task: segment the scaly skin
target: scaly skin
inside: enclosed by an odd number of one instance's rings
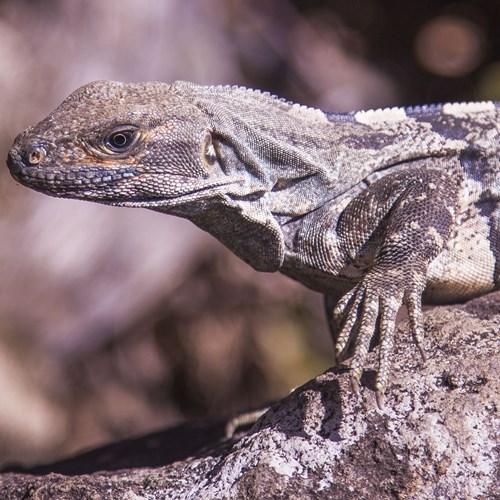
[[[351,354],[351,383],[356,392],[370,343],[380,336],[377,400],[381,407],[387,384],[398,309],[406,304],[411,330],[420,352],[424,352],[424,328],[421,309],[422,299],[430,303],[458,302],[500,288],[500,220],[499,107],[493,102],[441,105],[335,114],[292,104],[264,93],[237,87],[203,87],[185,82],[130,84],[103,81],[91,83],[77,90],[43,121],[18,136],[9,154],[8,164],[14,179],[34,189],[54,196],[74,198],[127,207],[142,207],[187,218],[213,235],[258,271],[279,271],[324,294],[338,362]]]

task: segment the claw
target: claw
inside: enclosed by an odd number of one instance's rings
[[[338,366],[342,363],[343,359],[342,358],[343,348],[337,344],[335,346],[334,359],[335,365]]]
[[[385,399],[384,390],[380,389],[382,388],[377,387],[376,394],[376,400],[379,410],[384,410],[385,406]]]
[[[424,343],[425,343],[423,322],[423,318],[421,302],[421,294],[413,294],[408,295],[406,302],[411,332],[417,347],[424,362],[427,360],[426,356]]]
[[[351,362],[351,386],[354,377],[358,383],[358,391],[359,389],[359,382],[366,357],[367,357],[370,343],[375,331],[377,318],[379,313],[379,302],[378,297],[365,297],[365,302],[362,313],[361,322],[355,345],[354,355]]]
[[[427,356],[425,352],[424,348],[421,344],[417,342],[417,349],[418,349],[422,359],[423,363],[426,363],[427,361]]]
[[[359,380],[360,376],[356,373],[352,373],[350,377],[350,381],[351,389],[354,394],[358,396],[360,393],[360,385]]]
[[[399,304],[397,301],[392,301],[382,300],[380,316],[380,335],[379,358],[379,365],[376,378],[376,387],[377,393],[383,396],[377,396],[377,403],[380,409],[379,401],[380,397],[382,402],[388,380],[390,364],[390,356],[392,351],[394,340],[397,313]]]

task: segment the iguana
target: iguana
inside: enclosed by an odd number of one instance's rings
[[[410,329],[420,352],[424,353],[422,302],[452,304],[500,288],[500,169],[499,158],[500,104],[495,102],[456,103],[342,113],[330,113],[292,103],[263,92],[232,86],[201,86],[185,82],[127,84],[100,80],[79,88],[45,119],[18,136],[8,155],[8,165],[14,178],[26,186],[53,196],[75,198],[126,207],[142,207],[187,218],[210,233],[256,270],[282,273],[325,295],[325,303],[334,340],[337,363],[351,355],[350,378],[354,391],[359,392],[359,382],[370,344],[379,339],[379,364],[376,382],[377,402],[382,408],[395,332],[396,314],[403,304],[408,310]]]

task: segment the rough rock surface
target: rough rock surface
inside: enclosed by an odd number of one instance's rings
[[[403,323],[400,327],[392,377],[384,412],[376,409],[374,393],[374,372],[368,371],[363,378],[364,390],[358,398],[349,391],[347,378],[342,368],[331,370],[306,384],[272,407],[249,432],[229,440],[223,439],[223,424],[187,425],[158,435],[118,444],[61,463],[21,472],[6,472],[0,475],[0,498],[16,499],[125,498],[233,499],[396,498],[499,498],[499,374],[500,291],[462,305],[433,308],[426,313],[426,336],[428,340],[429,360],[423,365]]]

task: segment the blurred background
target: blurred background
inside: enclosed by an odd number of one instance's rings
[[[144,210],[130,210],[48,198],[15,184],[4,165],[0,170],[0,465],[15,462],[30,464],[51,461],[94,446],[171,426],[190,419],[231,414],[281,396],[331,366],[333,351],[323,314],[321,297],[280,275],[258,274],[188,222]],[[500,99],[500,4],[499,0],[447,1],[352,0],[348,1],[286,0],[148,0],[6,0],[0,1],[0,158],[4,158],[17,132],[40,120],[78,86],[95,79],[172,82],[181,78],[202,84],[229,83],[263,89],[301,103],[333,111],[445,101]]]

